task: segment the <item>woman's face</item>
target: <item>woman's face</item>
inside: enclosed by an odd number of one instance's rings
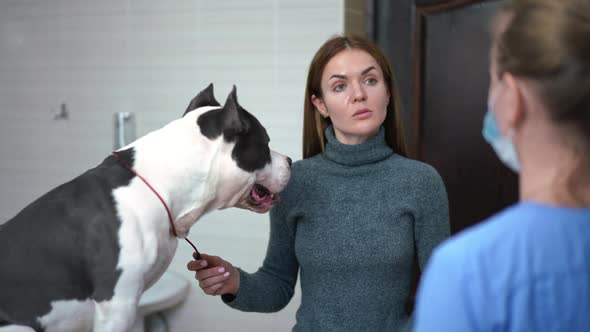
[[[322,98],[312,95],[312,102],[322,116],[329,116],[333,125],[336,137],[342,144],[360,144],[376,134],[385,119],[389,100],[389,94],[383,76],[382,69],[371,55],[361,49],[345,49],[329,60],[324,69],[321,80]]]

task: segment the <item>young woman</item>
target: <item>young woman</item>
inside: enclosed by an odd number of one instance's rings
[[[520,174],[520,202],[450,240],[436,250],[420,287],[416,317],[416,331],[590,331],[590,0],[515,0],[508,3],[495,20],[490,69],[489,108],[484,121],[483,135],[509,167]]]
[[[397,330],[407,324],[409,315],[404,308],[410,294],[415,260],[423,267],[434,247],[449,235],[447,194],[439,174],[426,164],[406,158],[398,97],[392,72],[384,56],[373,44],[361,38],[337,36],[328,40],[317,52],[309,68],[304,107],[303,159],[293,164],[290,183],[281,194],[282,202],[271,210],[271,227],[268,251],[262,267],[253,274],[236,268],[219,257],[203,255],[203,260],[191,261],[188,265],[189,270],[195,271],[201,288],[209,295],[220,295],[229,306],[244,311],[268,312],[277,311],[285,307],[292,297],[298,274],[301,278],[302,300],[294,330],[307,331]]]

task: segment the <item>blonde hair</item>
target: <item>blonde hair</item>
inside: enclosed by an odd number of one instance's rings
[[[586,140],[590,142],[590,0],[513,0],[505,5],[496,18],[509,17],[506,28],[496,37],[496,62],[498,67],[497,76],[507,72],[517,76],[533,79],[536,83],[541,100],[547,107],[553,121],[573,124],[581,130]]]
[[[315,108],[311,100],[312,95],[322,99],[321,78],[326,65],[330,59],[343,50],[348,49],[359,49],[365,51],[374,58],[381,68],[390,97],[390,101],[387,107],[387,113],[383,125],[385,129],[385,141],[398,154],[407,156],[403,125],[401,121],[400,102],[394,75],[385,56],[373,43],[363,38],[352,36],[335,36],[327,40],[318,50],[312,60],[309,68],[305,93],[304,110],[303,141],[303,159],[308,158],[324,152],[325,144],[324,130],[331,124],[330,118],[323,118]]]

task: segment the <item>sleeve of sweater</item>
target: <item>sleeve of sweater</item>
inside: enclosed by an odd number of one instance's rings
[[[417,212],[415,216],[414,227],[414,232],[418,261],[420,269],[423,272],[427,262],[434,249],[438,245],[450,236],[449,211],[447,193],[442,179],[436,170],[428,165],[418,186],[420,189],[417,199]]]
[[[288,192],[281,195],[282,201],[273,208],[270,213],[270,236],[265,259],[261,268],[256,273],[248,273],[240,269],[240,289],[236,296],[226,294],[222,296],[222,300],[231,307],[242,311],[255,312],[275,312],[280,310],[288,304],[294,293],[294,288],[296,284],[299,266],[294,250],[295,242],[294,236],[296,227],[294,220],[288,220],[294,199],[289,199]]]

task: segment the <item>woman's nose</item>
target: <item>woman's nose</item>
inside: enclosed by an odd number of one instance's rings
[[[366,98],[366,93],[364,87],[360,84],[353,84],[353,100],[356,102],[360,101],[364,101]]]

